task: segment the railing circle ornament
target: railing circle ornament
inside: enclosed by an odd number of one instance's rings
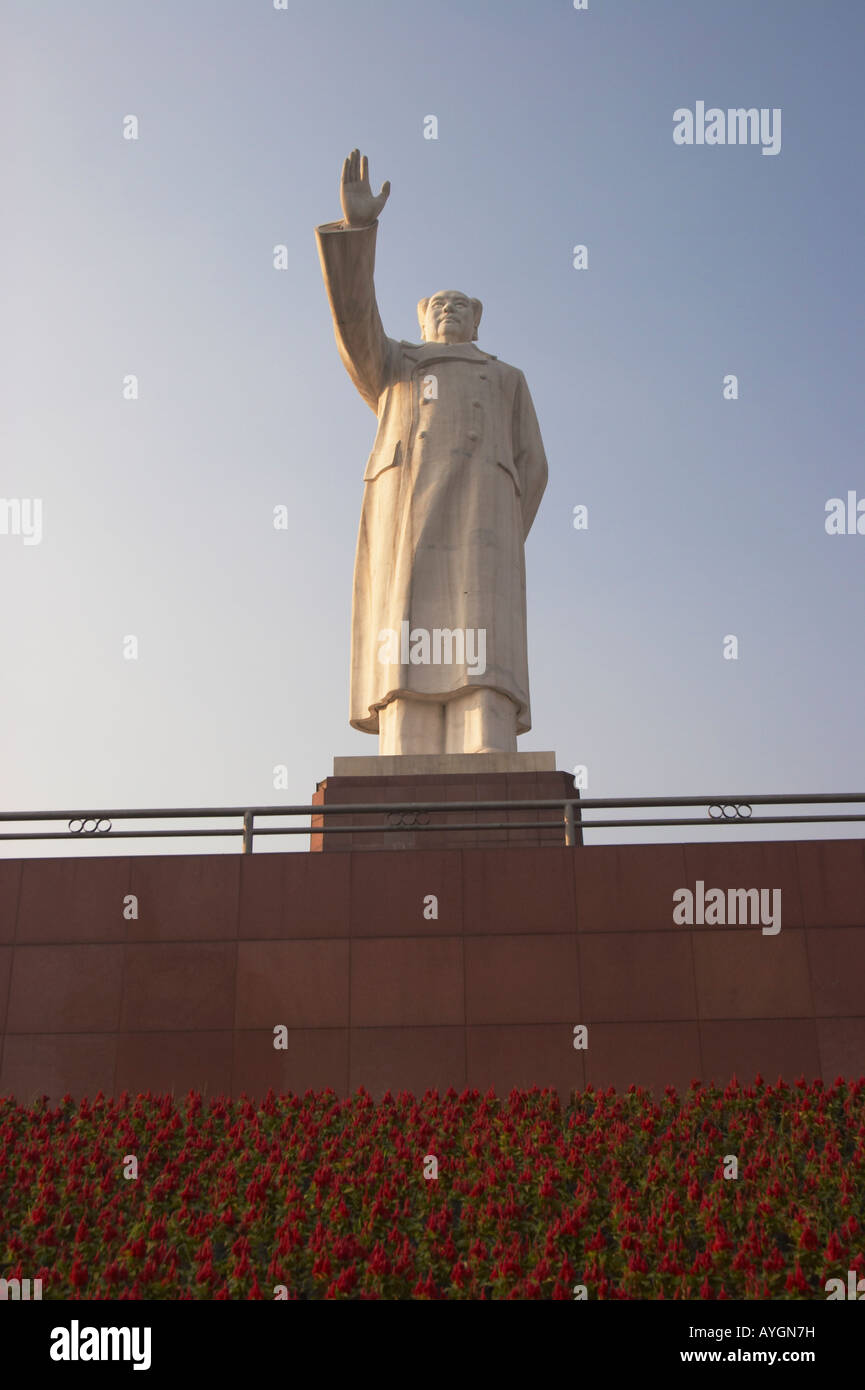
[[[110,832],[112,828],[111,820],[104,818],[90,818],[76,817],[69,821],[67,826],[69,833],[80,834],[105,834]]]
[[[708,809],[708,816],[713,820],[718,821],[722,819],[729,820],[746,820],[751,818],[752,808],[748,803],[712,803]]]

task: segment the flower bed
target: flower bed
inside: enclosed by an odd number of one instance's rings
[[[265,1101],[141,1096],[25,1107],[0,1099],[0,1276],[43,1280],[42,1299],[329,1299],[573,1299],[575,1285],[584,1285],[589,1299],[824,1298],[827,1278],[865,1275],[865,1081],[766,1086],[758,1077],[753,1086],[693,1087],[685,1095],[585,1090],[564,1104],[550,1091],[513,1092],[506,1100],[473,1092],[373,1098],[363,1091],[341,1101],[331,1092],[266,1097]],[[724,1177],[728,1155],[738,1158],[738,1177]]]

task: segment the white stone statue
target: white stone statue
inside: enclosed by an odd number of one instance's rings
[[[475,346],[482,304],[455,290],[440,291],[418,303],[421,345],[386,337],[376,304],[373,275],[377,220],[391,189],[386,181],[377,197],[370,190],[367,159],[356,150],[344,162],[340,189],[344,220],[317,227],[317,243],[340,356],[357,390],[378,417],[377,435],[367,463],[354,573],[349,723],[358,730],[379,734],[379,754],[515,752],[517,735],[531,728],[527,658],[524,544],[546,486],[548,469],[534,409],[523,373]]]

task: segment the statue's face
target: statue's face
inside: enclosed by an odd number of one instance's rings
[[[466,294],[451,290],[436,293],[428,300],[424,319],[423,332],[424,340],[446,343],[471,342],[475,331],[475,307],[473,302]]]

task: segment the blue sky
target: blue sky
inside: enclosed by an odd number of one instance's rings
[[[417,339],[416,300],[451,284],[484,300],[480,345],[525,371],[544,437],[551,478],[526,548],[533,727],[519,747],[555,750],[560,767],[588,766],[590,796],[853,791],[863,789],[865,535],[826,535],[826,500],[864,491],[861,95],[865,9],[857,0],[734,0],[713,6],[686,0],[517,3],[455,0],[272,5],[272,0],[134,4],[124,0],[39,5],[13,0],[3,8],[4,94],[0,125],[8,202],[0,497],[43,499],[42,543],[0,533],[2,809],[306,803],[337,755],[377,753],[377,741],[347,726],[351,581],[364,467],[376,425],[338,361],[314,243],[314,225],[337,218],[340,163],[354,145],[369,155],[373,185],[393,184],[378,232],[377,293],[390,336]],[[773,158],[750,146],[682,147],[673,143],[673,111],[696,105],[782,109],[782,151]],[[138,375],[139,400],[123,400],[123,377]],[[739,400],[722,399],[726,373],[739,377]],[[289,506],[289,529],[273,530],[273,507]],[[589,507],[589,530],[573,529],[574,505]],[[572,268],[575,244],[589,247],[589,269]],[[125,635],[138,636],[139,660],[123,660]],[[288,765],[289,789],[274,791],[273,768]],[[290,270],[273,270],[276,244],[287,246]],[[723,659],[725,635],[738,636],[739,660]],[[127,114],[139,118],[139,140],[122,139]],[[438,140],[423,139],[428,114],[438,117]]]

